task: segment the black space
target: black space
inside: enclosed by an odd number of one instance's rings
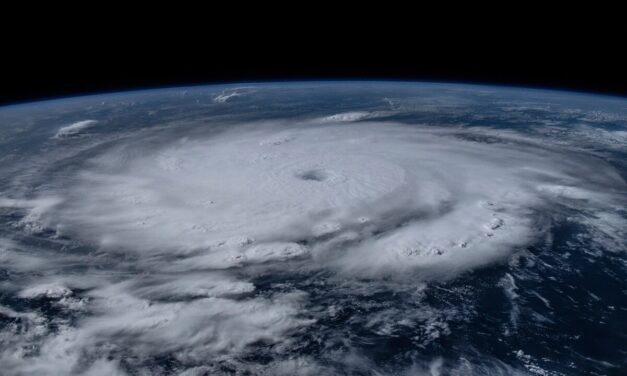
[[[6,34],[13,36],[3,48],[0,63],[0,105],[63,96],[146,88],[210,83],[285,80],[353,79],[360,80],[416,80],[482,83],[563,89],[627,96],[627,59],[624,52],[625,33],[611,25],[624,29],[623,23],[601,20],[612,27],[598,27],[585,20],[576,20],[575,26],[559,25],[548,30],[537,27],[537,21],[528,19],[512,24],[507,20],[488,25],[469,20],[453,30],[446,25],[422,27],[412,17],[399,20],[389,19],[383,24],[370,20],[366,25],[338,27],[344,21],[320,19],[302,23],[298,20],[279,25],[261,21],[244,30],[241,22],[228,27],[214,25],[208,21],[180,19],[175,23],[160,19],[145,27],[118,28],[117,21],[107,20],[94,24],[93,20],[65,22],[63,28],[54,20],[38,32],[21,34],[12,29]]]

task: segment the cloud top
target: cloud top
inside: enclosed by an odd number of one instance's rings
[[[234,130],[212,138],[187,141],[140,153],[123,145],[94,159],[91,169],[81,172],[64,194],[67,199],[46,216],[63,233],[108,249],[123,249],[141,253],[192,254],[208,268],[227,268],[246,262],[263,262],[275,258],[305,255],[355,273],[391,273],[415,267],[457,272],[491,261],[533,241],[547,219],[545,209],[552,201],[589,199],[600,208],[611,205],[613,193],[602,188],[625,183],[599,160],[578,165],[576,154],[569,158],[538,146],[510,143],[488,143],[465,139],[453,132],[388,123],[341,123],[284,129],[267,123]],[[346,245],[341,253],[332,250],[338,242]],[[580,177],[582,169],[588,171],[585,180]]]
[[[76,135],[89,128],[94,126],[98,122],[95,120],[83,120],[71,124],[66,126],[60,127],[55,134],[53,138],[64,138]]]

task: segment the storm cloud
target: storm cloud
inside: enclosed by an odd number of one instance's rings
[[[252,369],[247,358],[260,342],[273,354],[284,354],[298,345],[298,335],[318,322],[307,291],[287,285],[259,288],[255,282],[275,272],[309,275],[319,273],[353,288],[367,279],[369,289],[384,285],[393,290],[409,279],[413,285],[457,278],[460,274],[504,260],[517,251],[547,240],[552,222],[568,216],[586,228],[595,241],[624,248],[626,222],[615,212],[624,198],[626,184],[612,166],[602,159],[586,158],[569,149],[483,130],[404,124],[373,119],[365,113],[353,112],[320,118],[235,124],[220,132],[192,138],[156,133],[149,146],[131,137],[90,156],[78,170],[28,199],[4,198],[1,206],[25,211],[24,217],[16,226],[34,231],[52,231],[60,243],[70,239],[88,248],[88,252],[47,253],[26,251],[10,240],[0,241],[0,260],[21,279],[3,286],[26,301],[41,300],[67,314],[54,322],[38,313],[21,313],[4,306],[2,312],[17,319],[13,331],[3,331],[1,360],[6,371],[16,374],[124,374],[124,369],[142,365],[148,359],[163,357],[205,373],[218,370],[201,364],[208,359],[271,374],[324,373],[325,366],[307,358],[294,358]],[[383,332],[393,330],[393,323],[409,320],[428,323],[427,338],[436,338],[451,331],[440,319],[455,312],[425,312],[411,316],[390,308],[363,325]],[[57,137],[75,134],[94,123],[88,120],[58,130]],[[416,372],[436,374],[442,362],[435,359],[429,369],[416,368]],[[213,100],[223,103],[242,92],[222,93]],[[581,216],[572,212],[583,204],[587,210]],[[497,363],[493,370],[514,371]]]

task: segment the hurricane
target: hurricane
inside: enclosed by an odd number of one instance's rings
[[[96,96],[0,108],[0,362],[8,375],[203,375],[226,374],[306,375],[323,374],[378,375],[540,375],[601,374],[626,370],[625,340],[626,280],[627,218],[627,116],[625,100],[556,92],[457,85],[378,83],[305,83],[189,88]]]

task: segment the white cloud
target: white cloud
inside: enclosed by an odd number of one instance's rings
[[[240,88],[226,89],[222,91],[222,93],[214,97],[213,101],[217,103],[224,103],[235,97],[241,96],[247,94],[254,92],[254,89],[246,87],[242,87]]]
[[[27,361],[19,352],[21,346],[28,346],[26,341],[32,338],[21,333],[14,334],[12,347],[4,349],[4,353],[0,355],[9,372],[35,373],[45,375],[68,374],[87,365],[86,375],[97,371],[101,366],[111,370],[116,369],[114,363],[106,361],[107,353],[118,347],[128,348],[127,356],[150,357],[162,354],[174,354],[184,363],[193,363],[206,359],[223,357],[228,359],[245,351],[248,345],[261,341],[271,344],[282,341],[286,333],[310,325],[313,321],[297,317],[302,294],[281,294],[268,298],[255,298],[240,300],[221,298],[206,298],[168,302],[138,298],[132,294],[143,294],[155,298],[172,298],[172,286],[162,285],[163,291],[156,292],[160,286],[151,286],[149,291],[123,283],[99,287],[90,294],[90,316],[81,320],[75,328],[65,327],[55,332],[48,332],[43,321],[38,354],[29,356]],[[1,313],[16,317],[24,316],[9,309]],[[94,364],[81,362],[83,358],[92,359]],[[190,287],[182,280],[180,285]]]
[[[352,122],[361,120],[376,116],[370,112],[356,111],[353,112],[346,112],[330,115],[322,118],[318,121],[325,123],[333,123]]]
[[[53,138],[62,138],[71,136],[76,135],[88,128],[92,127],[98,122],[95,120],[82,120],[84,121],[79,121],[63,127],[59,128]]]
[[[42,285],[32,286],[21,291],[19,294],[20,297],[27,298],[29,299],[42,297],[55,298],[59,298],[66,297],[72,294],[71,290],[65,286],[57,284],[44,284]]]
[[[574,154],[572,160],[537,146],[510,142],[501,144],[469,141],[445,130],[383,123],[362,123],[291,128],[288,133],[280,127],[261,124],[209,139],[190,141],[153,151],[120,158],[129,152],[123,147],[94,159],[92,169],[82,172],[64,194],[69,198],[58,210],[51,209],[46,220],[57,225],[59,231],[109,249],[119,248],[151,253],[188,254],[198,267],[227,268],[252,262],[276,261],[308,254],[313,245],[313,258],[328,266],[356,273],[390,273],[417,268],[428,274],[454,274],[503,257],[537,239],[538,231],[547,219],[544,208],[552,201],[568,204],[565,200],[592,197],[596,209],[608,210],[616,194],[602,185],[624,185],[611,168],[598,160],[582,165]],[[339,242],[350,244],[341,255],[328,253]],[[293,242],[320,237],[325,239],[301,247]],[[385,231],[373,240],[369,233]],[[582,168],[589,171],[584,180],[581,175]],[[484,131],[472,137],[483,137]]]

